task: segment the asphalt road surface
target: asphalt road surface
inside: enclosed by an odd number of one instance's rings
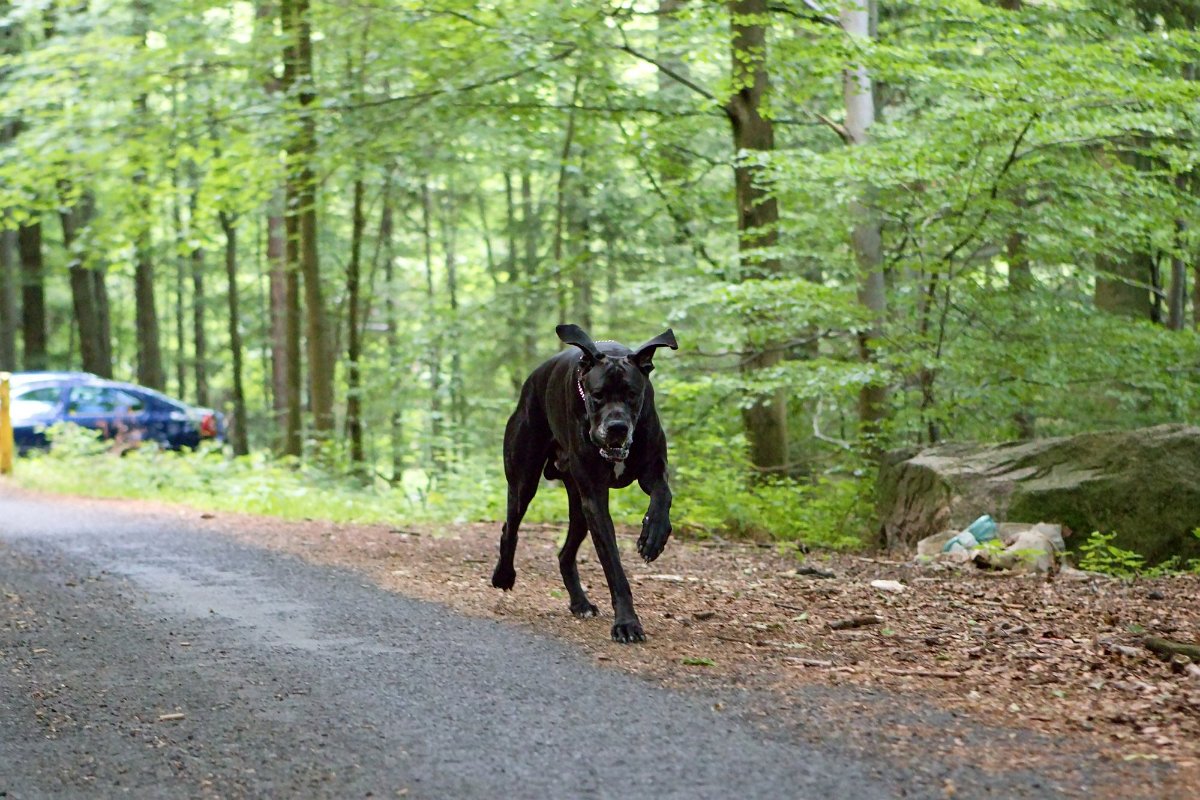
[[[502,623],[461,617],[443,608],[386,592],[351,572],[307,563],[292,556],[251,548],[178,522],[5,493],[0,488],[0,798],[80,797],[811,798],[943,797],[952,776],[959,797],[1041,797],[1055,794],[1033,774],[982,775],[931,759],[919,769],[885,761],[843,741],[824,739],[795,718],[774,720],[751,701],[730,700],[718,711],[713,696],[676,692],[592,663],[568,646]],[[838,714],[836,693],[813,694],[814,718]]]

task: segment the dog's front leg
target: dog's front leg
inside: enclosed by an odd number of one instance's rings
[[[672,496],[667,480],[665,462],[658,468],[639,479],[639,485],[650,498],[648,509],[643,521],[642,531],[637,543],[638,551],[646,562],[652,562],[662,553],[672,530],[670,519],[670,511]]]
[[[581,486],[580,491],[583,509],[596,551],[606,576],[614,611],[614,622],[611,632],[613,641],[624,643],[644,641],[644,632],[633,606],[631,589],[621,563],[614,528],[609,511],[607,486],[593,484]]]

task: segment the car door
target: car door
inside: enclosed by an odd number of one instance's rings
[[[59,384],[28,384],[15,387],[12,394],[11,415],[16,446],[22,452],[34,448],[46,448],[47,442],[44,429],[59,420],[62,404],[63,387]]]
[[[120,443],[134,446],[145,437],[145,405],[142,399],[115,387],[91,384],[84,384],[73,388],[67,404],[66,421],[99,431],[107,438],[117,439]]]

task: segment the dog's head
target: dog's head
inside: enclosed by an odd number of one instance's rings
[[[575,325],[559,325],[555,330],[562,341],[581,350],[576,389],[583,402],[587,419],[589,437],[605,459],[614,462],[624,461],[632,445],[633,434],[645,402],[654,353],[660,347],[679,348],[673,333],[670,328],[633,350],[619,345],[601,350],[582,329]]]

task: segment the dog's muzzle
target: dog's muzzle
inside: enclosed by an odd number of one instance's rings
[[[632,443],[628,440],[618,447],[613,447],[599,446],[599,451],[602,457],[606,460],[614,463],[623,462],[628,457]]]

